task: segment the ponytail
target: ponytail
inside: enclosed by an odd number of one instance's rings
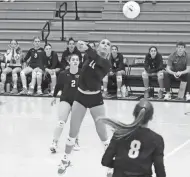
[[[137,117],[134,121],[133,123],[129,124],[125,124],[119,121],[111,119],[105,118],[98,119],[104,122],[106,124],[110,126],[114,129],[115,129],[115,131],[114,135],[116,139],[120,139],[125,137],[129,137],[131,134],[132,133],[140,127],[140,124],[141,126],[145,115],[146,109],[147,108],[142,108],[139,113]]]

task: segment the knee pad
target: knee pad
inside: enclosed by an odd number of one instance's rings
[[[57,127],[62,128],[64,128],[65,122],[63,121],[59,121],[57,125]]]
[[[7,74],[3,73],[1,75],[1,80],[4,82],[6,79],[6,75]]]
[[[158,79],[163,79],[164,77],[164,73],[162,72],[158,72],[157,75]]]
[[[67,140],[66,144],[70,146],[74,146],[75,144],[76,138],[72,138],[69,136]]]
[[[23,71],[21,71],[20,74],[21,78],[23,76],[25,76],[25,72]]]
[[[103,78],[103,82],[108,82],[108,76],[107,75]]]
[[[51,78],[56,78],[56,76],[55,71],[51,76]]]
[[[41,72],[37,72],[36,75],[37,78],[41,78],[42,77],[42,73]]]
[[[16,73],[14,73],[13,75],[12,73],[12,78],[13,80],[17,80],[18,77]]]
[[[35,71],[33,71],[32,74],[32,78],[36,78],[37,75]]]
[[[145,72],[142,73],[142,78],[148,79],[148,74]]]
[[[116,76],[117,83],[118,82],[122,82],[122,76],[120,75],[121,76]]]

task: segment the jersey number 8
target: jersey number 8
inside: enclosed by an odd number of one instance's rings
[[[76,82],[77,81],[73,80],[71,82],[71,87],[75,87],[76,86]]]
[[[141,142],[137,140],[133,140],[131,143],[130,148],[128,155],[130,158],[134,159],[138,157],[139,155],[139,151],[141,146]]]

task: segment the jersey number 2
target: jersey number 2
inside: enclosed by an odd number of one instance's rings
[[[130,158],[134,159],[138,157],[139,155],[139,151],[141,146],[141,142],[137,140],[133,140],[131,143],[130,148],[128,155]]]
[[[77,81],[73,80],[71,82],[71,87],[75,87],[76,86],[76,82]]]
[[[94,60],[90,62],[89,66],[93,69],[94,69],[95,65],[96,64]]]

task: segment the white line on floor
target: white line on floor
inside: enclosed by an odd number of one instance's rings
[[[165,156],[165,159],[167,159],[172,156],[176,154],[176,153],[182,149],[190,143],[190,139],[189,139],[182,144],[170,152]]]

